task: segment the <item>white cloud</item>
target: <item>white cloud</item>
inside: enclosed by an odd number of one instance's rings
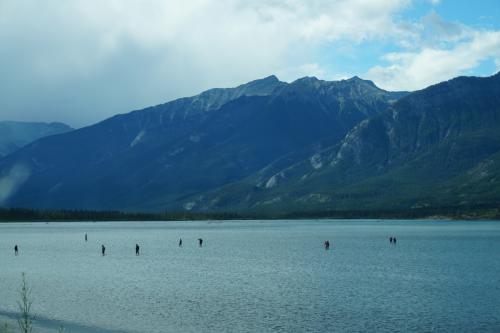
[[[281,70],[277,71],[277,75],[281,80],[290,82],[298,78],[306,76],[312,76],[316,77],[320,79],[325,79],[327,75],[327,70],[323,68],[317,63],[307,63],[295,67],[291,67]]]
[[[387,65],[375,65],[364,75],[375,82],[381,87],[390,90],[414,90],[421,89],[433,84],[461,75],[467,74],[487,60],[495,60],[500,58],[500,31],[476,30],[458,22],[450,22],[443,19],[433,11],[417,22],[406,24],[403,29],[407,31],[400,43],[403,47],[401,51],[387,53],[381,59]]]
[[[399,14],[412,4],[411,0],[192,0],[93,0],[60,1],[56,0],[0,0],[0,61],[3,70],[0,79],[0,119],[33,120],[61,120],[77,126],[90,123],[118,113],[160,103],[173,98],[191,95],[212,87],[231,86],[272,74],[289,81],[301,76],[312,75],[328,79],[344,77],[358,67],[344,67],[332,57],[317,57],[324,47],[334,45],[337,52],[358,54],[366,41],[394,46],[403,51],[394,51],[383,58],[384,64],[372,67],[366,75],[382,87],[390,89],[416,89],[466,72],[487,59],[498,59],[498,34],[494,31],[476,31],[460,23],[446,21],[433,12],[417,22],[402,19]]]
[[[171,98],[193,94],[207,88],[233,85],[290,68],[290,73],[296,68],[311,62],[311,56],[321,46],[332,41],[345,40],[355,43],[376,39],[384,39],[402,32],[394,16],[409,4],[411,0],[268,0],[247,1],[243,0],[159,0],[135,1],[131,0],[69,1],[47,0],[1,0],[0,5],[0,62],[2,66],[0,85],[3,95],[0,101],[0,119],[12,118],[24,120],[63,120],[78,125],[95,121],[119,112],[159,103]],[[315,72],[321,69],[309,67]]]
[[[467,40],[458,42],[451,48],[436,48],[424,47],[415,52],[396,52],[385,55],[385,60],[390,64],[386,66],[376,66],[370,69],[366,75],[366,77],[374,81],[381,87],[390,90],[415,90],[424,88],[429,85],[461,75],[466,74],[470,70],[475,68],[482,62],[488,59],[500,59],[500,31],[477,31],[470,34]]]

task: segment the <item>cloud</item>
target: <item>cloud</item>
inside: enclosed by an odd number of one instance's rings
[[[450,79],[457,76],[470,74],[484,62],[490,60],[497,63],[500,58],[500,31],[490,30],[476,30],[458,22],[446,21],[432,10],[428,15],[424,16],[420,21],[406,24],[402,29],[408,32],[401,35],[405,38],[400,42],[401,50],[384,54],[381,58],[383,64],[376,65],[370,68],[364,76],[372,80],[381,87],[388,90],[414,90],[421,89],[433,84]]]
[[[6,176],[0,178],[0,207],[8,201],[8,200],[30,176],[30,172],[28,168],[22,165],[14,165]]]
[[[420,23],[414,25],[416,32],[413,36],[417,36],[418,40],[414,41],[416,46],[435,47],[445,48],[448,47],[454,43],[462,41],[470,38],[474,32],[474,30],[465,25],[458,22],[454,22],[446,21],[434,11],[432,11],[422,18]]]
[[[140,2],[131,0],[69,1],[47,0],[2,0],[0,4],[0,61],[2,65],[0,110],[2,119],[37,120],[63,120],[77,126],[97,121],[113,114],[162,102],[172,98],[188,95],[216,86],[229,86],[278,72],[285,72],[309,63],[321,47],[328,43],[342,40],[357,43],[397,35],[401,29],[393,17],[410,4],[410,0],[308,0],[258,0],[254,1],[234,0],[149,0]]]
[[[282,80],[290,82],[298,78],[306,76],[313,76],[321,79],[325,79],[328,74],[326,69],[321,67],[318,63],[307,63],[297,66],[284,69],[277,72],[278,77]]]
[[[384,59],[390,64],[386,66],[375,66],[368,71],[366,77],[372,80],[384,89],[393,90],[416,90],[460,75],[467,74],[469,70],[474,69],[485,60],[492,59],[498,63],[500,56],[500,31],[475,31],[465,40],[458,42],[451,48],[424,47],[415,52],[398,52],[385,54]]]
[[[366,76],[387,89],[416,89],[467,72],[489,59],[498,64],[496,31],[477,31],[458,22],[446,21],[433,11],[420,20],[410,19],[401,14],[422,3],[437,10],[439,1],[395,0],[177,0],[75,0],[69,1],[47,0],[0,0],[0,61],[2,68],[0,79],[0,120],[64,121],[76,127],[93,123],[113,115],[198,93],[208,88],[232,86],[272,74],[289,81],[308,74],[328,79],[356,75]],[[364,53],[372,47],[377,53]],[[361,63],[349,66],[349,61]],[[381,56],[387,48],[392,51]]]

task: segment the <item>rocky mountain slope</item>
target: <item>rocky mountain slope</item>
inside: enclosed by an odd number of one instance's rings
[[[379,209],[405,209],[417,207],[498,205],[500,194],[500,73],[489,78],[461,77],[412,93],[396,102],[385,111],[359,123],[338,143],[306,156],[298,163],[272,164],[241,181],[228,184],[218,189],[187,198],[176,205],[188,205],[203,210],[282,210],[287,209],[306,210]]]
[[[0,160],[0,184],[7,183],[0,198],[0,205],[13,207],[144,210],[162,210],[169,208],[197,209],[196,203],[184,199],[212,191],[223,186],[241,181],[273,165],[283,166],[297,164],[305,157],[339,143],[352,128],[362,121],[380,114],[406,93],[390,92],[379,89],[371,82],[355,78],[334,82],[322,81],[315,78],[304,78],[288,84],[273,76],[234,88],[210,90],[193,97],[184,98],[150,108],[116,116],[94,125],[61,135],[41,139]]]

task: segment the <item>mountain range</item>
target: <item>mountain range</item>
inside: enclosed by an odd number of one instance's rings
[[[209,90],[198,95],[113,117],[91,126],[66,133],[42,138],[0,159],[0,185],[7,184],[0,192],[0,204],[7,207],[159,211],[172,210],[209,211],[298,211],[372,209],[407,209],[423,207],[497,205],[500,197],[500,73],[487,78],[461,77],[414,92],[391,92],[380,89],[372,82],[355,77],[340,81],[323,81],[309,76],[287,84],[272,76],[233,88]]]

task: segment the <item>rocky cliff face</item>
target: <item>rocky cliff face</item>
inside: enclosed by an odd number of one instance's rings
[[[284,164],[275,163],[240,182],[234,183],[189,200],[199,203],[204,209],[249,208],[253,210],[278,209],[364,209],[408,208],[421,206],[452,205],[472,205],[494,204],[500,196],[500,185],[498,157],[500,153],[500,74],[488,78],[462,77],[442,83],[408,95],[390,106],[386,111],[363,120],[353,127],[340,142],[325,146],[306,156],[299,162]]]
[[[387,112],[379,116],[364,122],[348,135],[339,153],[339,159],[350,154],[354,160],[359,163],[371,157],[370,151],[376,150],[370,144],[376,143],[384,157],[380,159],[379,163],[392,164],[405,159],[413,154],[425,151],[448,140],[475,132],[486,133],[497,130],[500,124],[500,115],[498,111],[498,107],[500,100],[500,74],[487,79],[461,77],[414,93],[400,100]],[[356,144],[361,138],[365,138],[362,145]]]

